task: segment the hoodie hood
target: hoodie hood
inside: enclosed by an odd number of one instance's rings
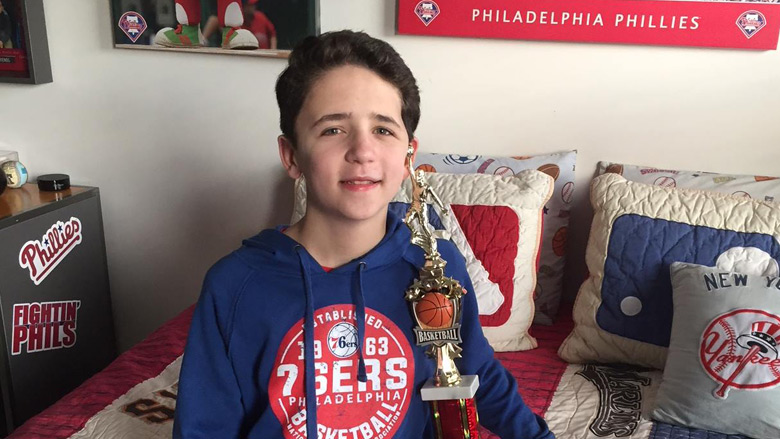
[[[300,275],[299,243],[282,233],[283,226],[273,229],[267,229],[256,235],[243,241],[243,247],[237,252],[246,263],[265,270],[268,264],[273,264],[275,271],[287,274]],[[401,257],[412,263],[423,261],[423,255],[420,249],[410,244],[410,231],[404,222],[392,212],[388,212],[385,236],[375,247],[366,254],[334,269],[331,273],[354,272],[360,263],[365,263],[365,270],[369,271],[396,263]],[[326,274],[317,261],[312,258],[304,248],[303,256],[314,269],[312,275],[316,276]]]

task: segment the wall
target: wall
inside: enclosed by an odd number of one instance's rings
[[[54,172],[69,172],[74,183],[98,186],[101,190],[117,337],[123,351],[196,300],[205,269],[260,228],[288,220],[292,189],[278,164],[275,140],[279,130],[273,86],[286,61],[243,57],[178,54],[112,49],[108,0],[45,0],[54,83],[37,86],[0,84],[0,139],[14,145],[33,175]],[[780,100],[780,53],[725,50],[394,36],[394,0],[321,0],[321,30],[361,29],[391,42],[414,70],[422,91],[423,116],[417,133],[423,149],[431,151],[510,155],[524,155],[578,148],[577,204],[572,216],[571,279],[580,279],[589,215],[585,188],[598,160],[735,173],[780,174],[780,125],[777,121],[777,105]]]

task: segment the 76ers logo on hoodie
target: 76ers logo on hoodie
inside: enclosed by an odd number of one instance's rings
[[[780,317],[761,310],[747,309],[738,309],[724,314],[714,319],[705,330],[701,338],[700,359],[705,371],[718,384],[713,390],[713,395],[719,399],[726,399],[730,389],[758,390],[770,388],[780,384],[780,359],[778,355],[778,341],[780,341]]]
[[[354,306],[342,304],[316,310],[314,318],[314,355],[318,432],[322,438],[392,438],[403,420],[412,396],[414,377],[414,360],[410,345],[402,331],[386,316],[367,308],[366,313],[363,352],[367,376],[366,383],[358,382],[358,340]],[[269,384],[269,399],[274,412],[282,426],[286,439],[306,438],[306,418],[303,320],[292,326],[281,342]]]
[[[356,326],[348,322],[341,322],[333,326],[328,333],[328,346],[332,354],[339,358],[348,358],[355,354],[357,350],[357,330]]]
[[[19,263],[21,267],[29,269],[30,279],[38,286],[52,271],[73,249],[77,245],[82,242],[82,227],[79,218],[72,217],[67,222],[59,221],[50,227],[48,231],[43,235],[41,240],[31,240],[24,244],[19,254]]]

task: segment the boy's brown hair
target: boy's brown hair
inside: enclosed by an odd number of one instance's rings
[[[397,52],[386,42],[372,37],[365,33],[346,30],[308,37],[298,44],[290,54],[288,67],[280,75],[276,84],[276,94],[280,112],[280,125],[282,132],[290,141],[292,145],[296,145],[295,123],[305,100],[312,86],[320,77],[333,68],[348,65],[360,66],[368,69],[396,87],[400,91],[402,102],[401,117],[407,132],[409,141],[411,141],[420,118],[420,102],[419,91],[413,74]]]

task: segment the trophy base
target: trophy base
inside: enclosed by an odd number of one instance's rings
[[[474,398],[479,384],[477,375],[469,375],[461,377],[461,383],[454,386],[435,386],[434,379],[429,379],[424,385],[421,392],[422,399],[431,403],[434,425],[437,439],[479,439],[477,410]]]
[[[427,401],[452,400],[459,399],[469,399],[474,397],[479,386],[479,380],[477,375],[462,375],[460,384],[452,386],[436,386],[434,378],[428,379],[421,389],[422,400]]]

